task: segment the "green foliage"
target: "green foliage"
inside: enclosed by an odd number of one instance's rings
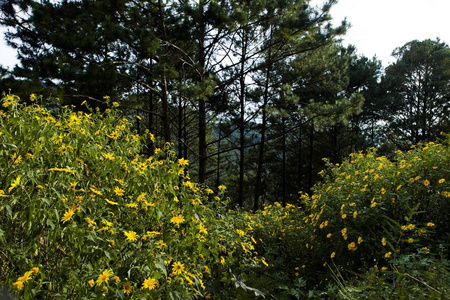
[[[247,217],[251,222],[256,240],[256,251],[268,261],[269,269],[252,269],[247,280],[255,287],[280,299],[295,299],[327,297],[349,299],[355,298],[380,299],[408,299],[417,297],[439,299],[447,294],[450,286],[447,250],[450,246],[449,225],[449,192],[450,138],[440,144],[432,143],[418,145],[407,152],[397,151],[392,159],[376,155],[375,149],[353,154],[341,164],[330,164],[322,173],[323,183],[316,185],[312,195],[301,194],[302,207],[274,205]]]
[[[186,168],[189,163],[185,158],[177,160],[168,143],[162,149],[156,148],[153,156],[147,157],[140,155],[145,144],[154,137],[150,132],[141,137],[133,131],[131,122],[114,109],[109,108],[102,112],[85,107],[90,113],[72,111],[71,107],[50,110],[36,104],[25,106],[15,95],[6,95],[1,103],[3,109],[0,113],[0,256],[1,262],[0,283],[15,289],[23,299],[51,298],[78,299],[98,299],[106,297],[121,299],[130,296],[137,299],[186,299],[217,293],[212,284],[214,278],[227,278],[230,284],[233,270],[258,262],[252,253],[253,242],[249,235],[242,235],[234,230],[234,224],[224,217],[226,203],[222,197],[225,187],[221,186],[216,196],[211,189],[201,188],[190,180]],[[29,99],[33,102],[43,99],[32,95]],[[221,283],[221,288],[231,287],[226,282]]]
[[[355,271],[361,267],[367,268],[374,265],[385,266],[392,262],[398,253],[410,253],[427,246],[433,252],[442,247],[449,247],[449,216],[446,212],[449,208],[449,149],[448,140],[441,144],[431,143],[414,148],[405,153],[397,151],[393,159],[389,160],[385,157],[377,157],[374,150],[369,150],[367,154],[359,153],[351,155],[349,159],[340,165],[330,166],[325,173],[325,183],[317,186],[312,198],[305,203],[311,214],[304,220],[312,226],[311,247],[316,258],[322,257],[325,262],[333,254],[335,263]]]

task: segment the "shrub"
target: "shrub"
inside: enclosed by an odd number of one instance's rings
[[[372,267],[392,269],[403,255],[417,254],[423,256],[436,256],[450,245],[450,217],[448,213],[450,206],[449,167],[450,163],[449,138],[441,144],[431,143],[416,146],[406,153],[397,150],[392,160],[382,157],[377,157],[376,150],[372,149],[365,154],[361,152],[352,155],[340,165],[328,165],[328,169],[323,172],[324,182],[316,186],[312,198],[305,197],[305,205],[309,215],[302,220],[310,226],[311,235],[307,246],[311,251],[312,258],[310,268],[318,268],[333,262],[339,271],[364,272]]]
[[[216,194],[210,189],[206,189],[191,181],[186,169],[189,163],[186,159],[177,159],[169,143],[149,157],[141,155],[143,147],[154,136],[150,133],[140,136],[133,132],[130,120],[112,107],[102,112],[85,107],[87,112],[74,111],[72,107],[49,110],[38,104],[24,105],[15,95],[7,95],[1,100],[0,123],[0,283],[13,288],[24,299],[46,298],[83,299],[111,298],[160,299],[187,299],[216,293],[210,283],[216,277],[231,278],[231,270],[243,265],[258,262],[251,248],[253,243],[250,236],[238,234],[224,216],[226,203],[223,197],[223,188]],[[33,94],[31,100],[38,100]]]

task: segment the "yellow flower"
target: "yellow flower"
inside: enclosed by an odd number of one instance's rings
[[[427,227],[432,227],[436,225],[432,222],[428,222],[427,225]]]
[[[428,180],[424,180],[423,183],[426,187],[427,186],[430,184],[430,181]]]
[[[414,241],[414,239],[413,238],[409,238],[408,241],[408,243],[413,243]]]
[[[332,252],[330,256],[332,259],[334,258],[336,254],[334,253],[336,252]]]
[[[74,214],[75,211],[72,208],[70,209],[66,212],[65,212],[63,217],[61,219],[62,222],[64,223],[70,220]]]
[[[423,247],[422,250],[423,250],[425,254],[429,254],[430,252],[430,251],[427,247]]]
[[[357,249],[356,243],[354,242],[350,242],[352,243],[348,244],[348,250],[352,251],[356,251]]]
[[[225,265],[225,259],[222,255],[220,258],[220,263],[223,265]]]
[[[390,251],[385,254],[385,258],[390,258],[392,254],[392,252]]]
[[[110,201],[110,200],[105,198],[105,201],[110,204],[113,205],[118,205],[118,202]]]
[[[138,237],[136,232],[132,231],[123,231],[123,232],[126,237],[128,241],[133,242],[137,240],[137,236]]]
[[[21,176],[22,175],[18,175],[16,179],[12,182],[10,188],[9,186],[8,192],[12,192],[10,191],[12,190],[16,187],[17,187],[20,182]]]
[[[30,270],[35,274],[37,274],[39,272],[39,268],[38,267],[34,267]]]
[[[439,180],[438,183],[441,184],[445,182],[445,179],[443,178]]]
[[[383,237],[381,241],[382,245],[385,246],[386,246],[386,238]]]
[[[130,282],[127,282],[123,284],[122,289],[123,293],[128,295],[129,294],[131,293],[133,287],[132,286]]]
[[[120,135],[120,133],[114,130],[114,131],[110,133],[112,134],[107,134],[108,137],[112,139],[118,139]]]
[[[330,233],[329,233],[327,234],[327,238],[329,238],[333,235]]]
[[[363,238],[362,237],[358,237],[358,239],[357,243],[360,244],[363,242]]]
[[[114,160],[114,158],[115,158],[113,154],[109,153],[101,153],[101,155],[105,158],[103,159],[110,160]]]
[[[5,191],[0,189],[0,197],[7,197],[6,193],[4,192]]]
[[[195,206],[201,203],[201,200],[198,198],[196,198],[191,201],[191,202],[193,206]]]
[[[225,191],[226,190],[226,186],[224,185],[219,185],[218,187],[219,191]]]
[[[107,283],[109,279],[109,278],[112,274],[111,270],[105,269],[98,277],[96,281],[97,285],[98,286],[99,286],[103,283]]]
[[[102,195],[102,192],[98,190],[95,186],[91,185],[90,188],[90,189],[93,193],[98,195]]]
[[[92,279],[88,281],[89,286],[92,287],[94,286],[94,280]]]
[[[161,234],[160,232],[154,231],[147,231],[145,235],[141,238],[144,240],[147,240],[145,239],[156,237],[156,236]]]
[[[267,262],[266,263],[264,256],[261,260],[261,261],[267,268],[269,266]]]
[[[115,187],[114,192],[116,195],[121,196],[123,195],[125,191],[122,189],[118,187]]]
[[[118,276],[114,276],[112,279],[117,283],[120,283],[121,281],[119,277]]]
[[[157,288],[157,284],[158,284],[156,280],[157,279],[150,278],[148,278],[144,280],[142,288],[143,289],[153,290],[153,289]]]
[[[13,287],[17,290],[19,290],[23,289],[24,285],[24,282],[22,281],[15,281],[17,282],[13,283]]]
[[[173,274],[178,275],[180,275],[184,270],[184,266],[183,264],[179,262],[176,262],[172,264],[172,266]]]
[[[202,234],[206,234],[204,235],[208,234],[207,228],[204,227],[203,224],[200,224],[199,232]]]
[[[144,192],[142,193],[137,197],[136,201],[139,202],[143,200],[147,194],[148,193]]]
[[[240,229],[236,229],[236,233],[240,236],[241,236],[245,235],[245,232],[244,231]]]
[[[179,224],[183,223],[185,220],[183,215],[177,215],[179,216],[172,217],[170,221],[172,223],[178,226],[179,226]]]
[[[189,165],[189,161],[183,158],[179,158],[181,159],[178,159],[178,166],[185,166]]]
[[[353,214],[353,218],[356,218],[358,214],[356,210]]]
[[[342,219],[344,219],[348,216],[346,214],[342,214],[341,218],[342,216]]]

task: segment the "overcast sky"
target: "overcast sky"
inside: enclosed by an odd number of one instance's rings
[[[335,24],[339,24],[346,17],[351,26],[344,38],[344,44],[352,44],[356,46],[359,53],[371,58],[375,55],[386,66],[394,61],[394,59],[391,54],[394,49],[402,46],[408,42],[414,40],[435,39],[439,37],[442,42],[450,44],[450,0],[339,0],[337,5],[333,6],[331,10],[331,14]],[[314,0],[311,2],[315,4],[324,2],[323,0]]]
[[[450,44],[450,0],[339,0],[338,4],[333,7],[331,11],[335,24],[339,24],[346,17],[351,26],[344,38],[344,44],[352,44],[356,46],[359,53],[371,58],[375,55],[386,66],[394,61],[390,54],[395,48],[399,47],[412,40],[436,39],[438,37],[445,43]],[[17,61],[15,51],[6,46],[3,37],[4,29],[1,29],[0,54],[0,64],[11,68]],[[312,0],[312,5],[319,5],[323,0]]]

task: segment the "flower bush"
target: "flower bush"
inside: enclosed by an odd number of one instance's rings
[[[305,204],[310,214],[303,221],[311,226],[310,247],[316,258],[321,257],[322,261],[315,263],[320,264],[332,260],[337,264],[353,270],[374,266],[385,267],[392,263],[399,254],[421,252],[425,254],[430,252],[438,253],[440,248],[449,246],[450,218],[448,211],[450,207],[450,187],[449,183],[450,163],[449,138],[443,144],[429,143],[415,147],[406,153],[397,150],[392,160],[385,157],[376,155],[376,150],[372,149],[366,153],[355,153],[346,161],[340,165],[330,166],[324,175],[325,182],[317,186],[311,199],[306,199]]]
[[[187,168],[189,162],[185,159],[177,159],[169,143],[149,157],[141,154],[145,143],[154,139],[151,133],[140,136],[133,131],[132,122],[115,109],[116,103],[104,111],[85,107],[84,112],[65,107],[50,110],[38,104],[24,105],[16,95],[5,95],[1,101],[0,122],[0,283],[10,287],[24,299],[48,298],[75,299],[122,298],[147,299],[186,299],[213,295],[216,291],[211,283],[216,276],[231,278],[233,270],[244,265],[258,263],[253,250],[252,236],[238,233],[224,216],[226,204],[223,194],[225,187],[220,187],[217,193],[210,189],[203,188],[190,180]],[[31,95],[30,99],[33,103],[42,98]]]

